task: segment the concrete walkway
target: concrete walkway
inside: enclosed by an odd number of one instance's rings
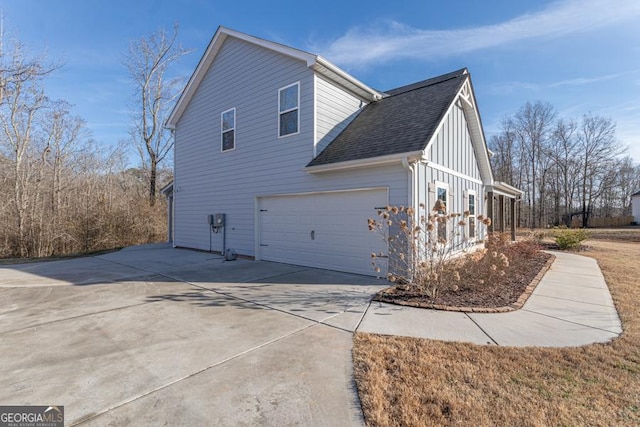
[[[467,342],[486,345],[563,347],[584,345],[599,342],[606,342],[620,335],[622,331],[621,323],[604,278],[596,261],[592,258],[561,252],[553,252],[556,259],[522,309],[506,313],[463,313],[414,308],[381,303],[372,301],[357,331],[382,334],[406,336],[451,341]]]

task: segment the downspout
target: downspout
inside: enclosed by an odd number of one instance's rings
[[[418,200],[416,194],[417,188],[415,175],[417,171],[416,168],[416,163],[410,163],[408,157],[402,157],[402,165],[404,169],[408,171],[408,203],[407,207],[411,206],[414,211],[414,216],[413,221],[409,224],[415,224],[415,221],[418,214],[418,207],[413,204]],[[412,269],[410,266],[408,271],[403,274],[412,279]],[[409,249],[409,247],[407,247],[408,256],[412,259],[413,255]],[[410,264],[413,264],[413,261],[409,261]]]
[[[413,206],[417,200],[416,193],[417,189],[415,183],[415,174],[416,170],[415,167],[416,163],[410,163],[408,157],[404,157],[402,160],[402,165],[408,173],[408,203],[407,207],[410,206],[417,212],[417,206]]]

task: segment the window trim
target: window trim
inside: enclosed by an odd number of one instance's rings
[[[300,132],[300,81],[287,85],[278,89],[278,100],[277,109],[278,113],[277,117],[278,135],[278,139],[279,139],[299,134]],[[281,121],[281,115],[293,111],[297,111],[297,128],[296,132],[285,134],[287,135],[281,135],[281,129],[280,125]],[[292,108],[281,111],[280,109],[281,95],[282,91],[294,86],[297,86],[297,104],[295,108]]]
[[[234,151],[236,148],[236,134],[237,122],[236,124],[237,115],[236,108],[234,107],[221,112],[220,117],[221,144],[220,149],[221,147],[221,152],[225,153],[230,151]],[[224,114],[233,111],[233,127],[229,129],[224,129]],[[233,148],[224,149],[224,134],[233,131]]]
[[[478,199],[476,190],[471,189],[467,189],[465,193],[465,211],[470,211],[470,196],[473,196],[474,200],[474,213],[469,215],[466,221],[465,233],[468,238],[474,240],[477,238],[478,225],[477,216],[477,205]],[[474,228],[474,234],[472,237],[469,230],[470,226],[470,219],[473,218],[475,227]]]

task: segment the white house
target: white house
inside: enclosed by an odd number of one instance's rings
[[[419,216],[421,203],[431,208],[437,197],[444,198],[453,212],[473,208],[475,215],[501,209],[494,224],[504,230],[507,210],[514,211],[519,190],[493,180],[489,157],[469,73],[464,69],[392,90],[374,90],[320,56],[225,28],[219,27],[166,123],[175,133],[175,176],[172,189],[174,246],[219,251],[231,248],[241,255],[266,260],[372,275],[370,253],[386,250],[382,238],[368,230],[367,219],[376,215],[376,209],[389,205],[413,206]]]
[[[640,224],[640,191],[639,191],[631,195],[632,212],[633,220],[636,224]]]

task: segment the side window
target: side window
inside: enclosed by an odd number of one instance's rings
[[[299,116],[300,90],[300,83],[298,82],[280,89],[278,93],[279,102],[279,120],[278,125],[279,137],[282,137],[299,133]]]
[[[235,149],[235,140],[236,118],[236,110],[237,109],[233,108],[228,110],[221,113],[221,149],[223,152]]]
[[[467,190],[467,197],[466,204],[468,215],[466,221],[468,225],[468,237],[472,239],[476,238],[476,195],[475,191],[471,190]]]
[[[449,191],[449,186],[444,183],[436,182],[436,198],[435,203],[440,208],[435,211],[439,214],[447,214],[447,207]],[[447,220],[442,222],[438,222],[437,227],[437,231],[438,239],[447,240],[448,231],[447,228]]]

